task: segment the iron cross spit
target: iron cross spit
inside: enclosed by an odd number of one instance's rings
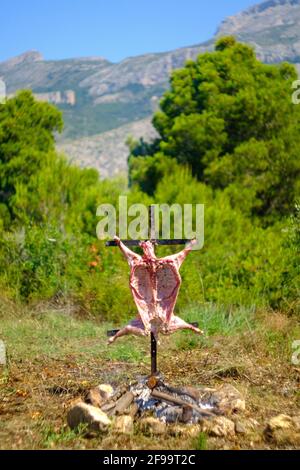
[[[141,256],[130,250],[118,237],[114,237],[115,242],[120,248],[127,260],[130,267],[130,288],[139,314],[126,326],[117,332],[114,336],[109,339],[108,343],[111,344],[118,338],[125,335],[133,335],[148,336],[151,332],[157,341],[158,333],[166,334],[170,334],[182,329],[188,329],[193,331],[198,334],[204,334],[201,330],[193,325],[187,323],[173,314],[181,282],[181,278],[179,272],[180,267],[193,246],[197,241],[193,240],[179,253],[162,258],[157,258],[154,251],[154,243],[150,241],[141,242],[140,245],[143,250],[143,255]]]

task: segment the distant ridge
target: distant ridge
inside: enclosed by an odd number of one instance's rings
[[[44,60],[43,56],[39,51],[33,50],[29,50],[31,51],[27,51],[4,62],[0,63],[0,65],[4,68],[8,69],[13,68],[20,65]]]

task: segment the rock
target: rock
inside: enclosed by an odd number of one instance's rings
[[[257,430],[257,429],[260,425],[258,421],[257,420],[253,418],[249,418],[247,421],[247,422],[249,425],[250,429],[254,431]]]
[[[200,423],[202,432],[206,432],[209,435],[217,437],[231,437],[235,435],[235,423],[227,418],[222,416],[218,416],[211,420],[205,419]]]
[[[133,420],[131,416],[129,415],[122,415],[117,417],[114,423],[114,429],[117,433],[124,434],[129,434],[133,433]]]
[[[85,402],[88,404],[91,404],[92,406],[100,408],[102,404],[104,404],[105,401],[102,396],[98,388],[98,387],[91,389],[88,393],[85,398]]]
[[[242,422],[238,421],[236,421],[235,424],[235,432],[238,434],[245,434],[247,433],[247,429],[246,428],[243,424]]]
[[[153,417],[147,417],[149,418],[144,418],[140,420],[140,428],[142,432],[146,435],[160,435],[165,433],[166,431],[166,424]]]
[[[73,399],[72,399],[69,404],[68,408],[70,409],[74,407],[79,404],[83,403],[82,399],[81,397],[77,397]]]
[[[280,445],[285,445],[289,444],[294,445],[300,445],[300,418],[296,416],[294,418],[284,414],[280,414],[270,419],[264,431],[264,435],[266,440],[275,442]]]
[[[259,423],[254,419],[253,418],[249,418],[245,419],[240,418],[234,420],[235,424],[235,432],[238,434],[243,434],[252,435],[257,433],[259,427]]]
[[[267,426],[267,427],[271,433],[272,432],[279,429],[288,429],[292,428],[294,424],[293,420],[290,416],[283,414],[281,414],[277,416],[270,419]]]
[[[197,425],[173,425],[168,427],[168,434],[171,436],[176,436],[174,437],[183,436],[189,438],[195,437],[199,435],[201,428]]]
[[[114,390],[113,389],[110,385],[106,384],[102,384],[90,390],[87,395],[85,399],[85,402],[92,405],[93,406],[98,407],[100,408],[102,404],[103,404],[110,399],[113,394]]]
[[[5,344],[1,339],[0,341],[0,366],[4,366],[5,367],[7,363],[6,350]]]
[[[111,422],[107,415],[102,411],[98,408],[83,402],[78,402],[70,408],[67,417],[67,422],[71,429],[77,428],[81,424],[87,424],[90,431],[106,431],[111,423]]]
[[[210,405],[215,406],[224,414],[229,415],[233,413],[241,412],[245,410],[245,401],[240,392],[236,388],[229,384],[224,384],[218,389],[207,393],[203,395],[202,400],[209,403]]]
[[[109,384],[101,384],[96,388],[98,388],[104,399],[106,400],[110,399],[113,395],[114,394],[114,390],[112,386]]]
[[[299,431],[300,433],[300,416],[297,416],[293,417],[293,420],[294,426],[297,432]]]

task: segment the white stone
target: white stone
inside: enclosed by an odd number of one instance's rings
[[[265,438],[268,440],[272,440],[277,443],[282,445],[285,444],[295,445],[299,446],[300,442],[300,435],[299,416],[291,417],[284,414],[280,414],[270,419],[264,431]]]
[[[168,430],[168,434],[172,436],[176,436],[176,437],[180,436],[188,438],[193,438],[198,436],[202,428],[198,425],[172,425],[174,426],[169,426]]]
[[[102,384],[90,390],[86,397],[85,401],[93,406],[98,407],[100,408],[102,404],[103,404],[111,398],[114,392],[113,388],[108,384]]]
[[[91,405],[87,404],[83,402],[80,402],[71,407],[68,413],[67,418],[67,422],[71,429],[77,428],[81,424],[87,424],[90,431],[106,431],[110,425],[111,422],[107,415],[101,410]]]
[[[114,390],[112,386],[108,384],[101,384],[97,387],[102,396],[105,400],[107,400],[113,396]]]
[[[281,414],[274,417],[269,420],[268,425],[269,429],[272,431],[280,429],[289,429],[293,427],[294,425],[293,419],[289,416],[284,414]]]
[[[233,386],[229,384],[224,384],[218,389],[207,393],[202,396],[202,400],[207,401],[213,406],[217,406],[220,411],[225,414],[228,415],[239,412],[243,412],[246,408],[245,401],[240,392]]]
[[[166,424],[161,421],[157,419],[152,417],[147,417],[149,418],[143,418],[140,422],[140,427],[142,431],[145,435],[157,435],[164,434],[166,431]]]
[[[218,416],[211,420],[208,419],[199,424],[201,424],[202,431],[212,436],[219,437],[229,437],[235,435],[235,423],[227,418],[222,416]]]
[[[114,429],[117,433],[124,434],[129,434],[133,433],[133,420],[131,416],[127,415],[123,415],[117,417],[114,424]]]

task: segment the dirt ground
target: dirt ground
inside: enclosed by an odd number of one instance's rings
[[[216,387],[225,383],[233,384],[243,395],[246,401],[246,411],[241,415],[232,418],[247,422],[250,418],[258,423],[252,431],[229,438],[208,437],[202,445],[195,436],[184,439],[168,434],[158,437],[145,437],[136,429],[132,436],[116,435],[113,431],[100,435],[87,435],[83,432],[74,432],[69,429],[66,423],[67,410],[74,399],[83,395],[92,387],[102,383],[109,383],[113,385],[126,384],[131,380],[149,373],[149,359],[132,361],[113,360],[97,354],[87,357],[83,354],[66,354],[62,357],[51,357],[45,354],[27,358],[25,354],[10,358],[8,368],[2,371],[0,377],[0,449],[188,449],[204,448],[209,449],[294,449],[299,447],[298,437],[286,439],[282,442],[267,439],[263,433],[269,418],[283,413],[292,416],[300,416],[300,367],[292,365],[286,350],[286,344],[275,339],[279,331],[282,338],[290,325],[275,325],[272,330],[274,338],[263,340],[259,332],[247,332],[234,336],[213,336],[209,345],[186,350],[174,350],[163,347],[159,356],[159,368],[168,384]],[[97,340],[93,338],[85,338],[85,346],[92,349]]]

